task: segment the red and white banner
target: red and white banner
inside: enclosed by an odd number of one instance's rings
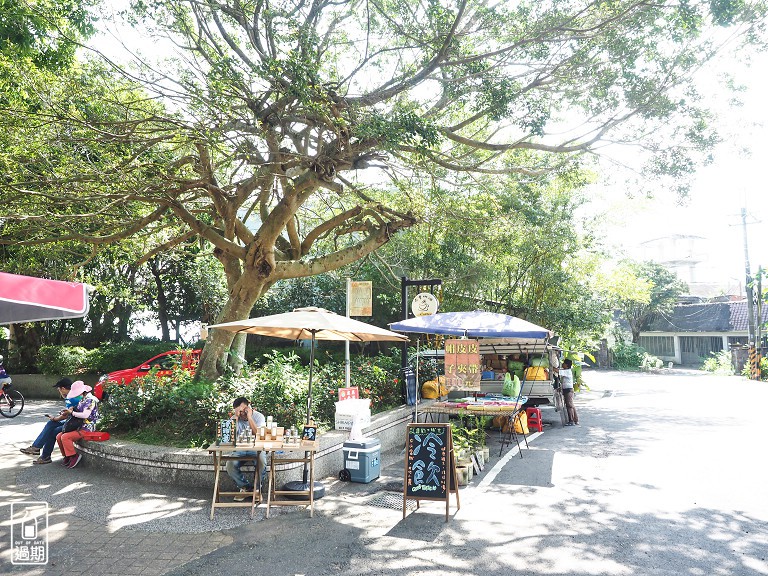
[[[87,284],[37,278],[0,272],[0,324],[6,324],[82,317],[86,315],[89,309],[88,288]]]

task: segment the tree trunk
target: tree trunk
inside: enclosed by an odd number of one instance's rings
[[[245,352],[246,348],[247,334],[242,333],[235,336],[231,348],[232,353],[229,356],[229,367],[236,373],[240,372],[245,362]]]
[[[170,334],[168,311],[167,300],[161,275],[156,263],[154,260],[150,260],[148,264],[156,285],[157,295],[157,310],[161,331],[161,336],[163,341],[171,341]]]
[[[245,319],[250,317],[250,312],[267,285],[267,281],[253,272],[250,276],[244,275],[236,282],[230,291],[229,298],[225,307],[215,323],[223,323]],[[228,352],[231,347],[235,336],[234,332],[218,329],[211,329],[208,334],[208,338],[203,349],[195,378],[214,381],[225,371],[229,356]]]

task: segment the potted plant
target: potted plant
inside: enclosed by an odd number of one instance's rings
[[[477,432],[477,437],[479,445],[483,453],[484,462],[488,462],[490,458],[490,449],[487,445],[488,427],[492,421],[491,416],[477,416],[475,419],[475,424]]]
[[[462,467],[466,468],[468,481],[471,481],[473,469],[471,460],[468,458],[471,451],[471,446],[469,438],[469,431],[463,426],[458,426],[454,424],[452,428],[453,447],[454,455],[456,459],[457,471]]]
[[[454,426],[452,427],[453,449],[457,461],[460,461],[466,458],[470,452],[471,446],[467,429],[461,426]]]

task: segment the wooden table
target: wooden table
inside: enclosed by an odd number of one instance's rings
[[[286,452],[304,452],[303,457],[286,457],[273,454],[271,459],[268,486],[266,518],[269,518],[271,506],[282,506],[286,505],[310,507],[310,517],[313,517],[314,507],[314,464],[315,454],[319,448],[319,441],[302,440],[300,444],[289,444],[277,449]],[[276,488],[275,476],[277,464],[303,463],[308,466],[309,485],[307,490],[280,490]],[[291,499],[286,497],[289,496],[302,498],[300,499]],[[306,497],[306,502],[302,497]]]
[[[215,477],[210,518],[213,519],[216,508],[231,507],[251,507],[251,518],[253,518],[256,506],[263,501],[258,475],[257,456],[232,456],[237,452],[262,452],[271,453],[272,457],[269,466],[269,474],[266,517],[268,518],[271,505],[279,505],[308,506],[313,517],[314,457],[319,447],[319,441],[303,441],[297,444],[284,444],[282,439],[274,441],[258,441],[235,445],[212,445],[207,449],[213,456]],[[222,471],[226,471],[226,462],[235,460],[252,461],[256,469],[254,473],[253,492],[239,492],[222,491],[220,481]],[[309,467],[310,486],[308,491],[275,491],[275,465],[293,462],[306,463]],[[275,455],[277,451],[286,452],[304,452],[304,458],[288,458]],[[278,500],[274,497],[290,494],[297,496],[309,496],[306,503],[300,500]],[[245,496],[246,500],[242,502],[220,502],[222,496],[230,497]]]

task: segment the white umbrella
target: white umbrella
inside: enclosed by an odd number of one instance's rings
[[[315,340],[354,341],[407,341],[407,336],[348,318],[321,308],[308,307],[296,309],[291,312],[219,324],[209,325],[208,329],[221,329],[238,333],[248,333],[294,340],[311,339],[309,385],[307,403],[306,423],[309,424],[311,419],[312,389]],[[302,483],[290,482],[284,488],[289,490],[302,491],[307,490],[307,467],[305,463]],[[315,482],[314,498],[321,498],[324,494],[324,486]]]
[[[406,341],[408,337],[316,307],[296,308],[291,312],[207,326],[211,329],[221,329],[238,333],[246,333],[295,340],[311,340],[309,386],[307,405],[306,424],[310,423],[311,413],[312,383],[315,345],[315,340],[350,341]]]

